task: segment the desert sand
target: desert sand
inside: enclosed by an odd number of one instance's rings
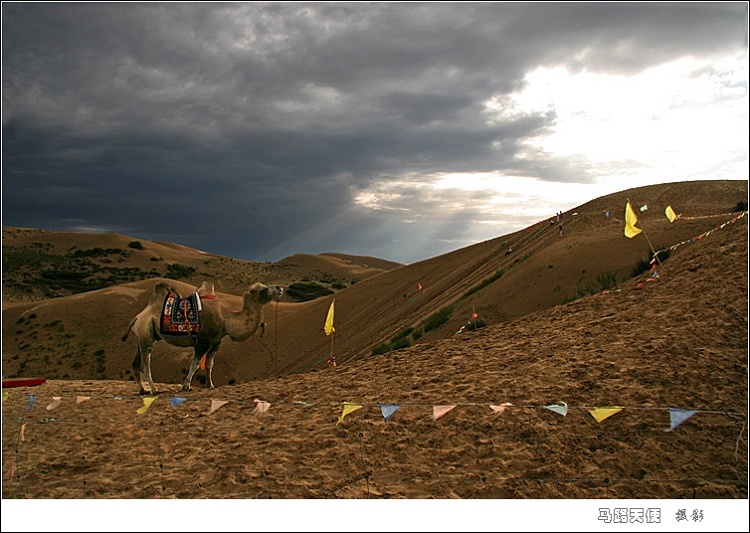
[[[177,381],[160,383],[157,397],[139,397],[135,383],[126,380],[52,379],[37,387],[3,389],[3,500],[174,500],[492,500],[509,499],[582,500],[669,499],[744,500],[748,499],[748,217],[738,213],[728,216],[703,213],[701,238],[680,242],[656,273],[646,272],[613,288],[469,331],[454,334],[381,355],[340,360],[336,368],[324,365],[298,372],[182,392]],[[412,285],[410,270],[403,268],[404,285]],[[116,518],[135,525],[133,515]],[[315,305],[326,309],[330,300]]]

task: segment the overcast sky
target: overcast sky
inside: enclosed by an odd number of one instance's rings
[[[2,3],[2,224],[58,231],[115,232],[142,239],[163,240],[241,259],[273,262],[295,253],[343,252],[411,263],[506,234],[603,195],[646,184],[705,179],[748,179],[748,3],[731,3],[283,3]]]

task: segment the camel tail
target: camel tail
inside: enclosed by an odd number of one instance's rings
[[[123,343],[127,339],[130,332],[137,319],[137,317],[131,321],[131,322],[127,330],[123,336],[122,335],[122,339]]]

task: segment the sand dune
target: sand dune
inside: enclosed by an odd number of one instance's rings
[[[330,298],[299,304],[283,302],[266,313],[275,328],[216,357],[220,387],[180,393],[179,350],[172,380],[159,379],[161,392],[147,409],[133,382],[123,379],[53,379],[37,387],[3,390],[3,499],[316,499],[320,500],[535,499],[683,499],[748,500],[748,471],[748,216],[726,216],[717,208],[736,202],[735,197],[700,190],[704,204],[676,184],[658,190],[664,204],[670,192],[679,191],[686,219],[671,224],[643,216],[651,238],[662,244],[677,244],[654,278],[651,272],[618,282],[616,287],[560,304],[551,295],[569,291],[582,272],[627,271],[647,244],[624,238],[619,228],[600,215],[605,205],[620,206],[622,194],[581,206],[564,239],[523,231],[417,264],[400,267],[354,285],[336,295],[338,326],[332,350],[341,355],[337,369],[316,360],[331,348],[322,328]],[[148,292],[150,280],[85,295],[65,312],[64,327],[76,320],[91,320],[82,307],[96,308],[98,299],[122,303],[110,313],[123,325]],[[370,347],[450,303],[456,308],[444,328],[404,349],[371,356]],[[41,339],[60,302],[49,301],[13,305],[14,317],[34,312],[38,318],[37,338]],[[487,327],[455,334],[472,307],[488,320]],[[18,347],[4,309],[3,365]],[[520,265],[498,250],[508,240],[531,253]],[[461,300],[460,296],[504,266],[512,266],[495,282]],[[106,324],[87,323],[90,339],[117,334]],[[643,192],[643,202],[656,212],[658,203]],[[436,408],[455,406],[436,420]],[[93,352],[100,344],[90,340],[85,349]],[[347,401],[356,408],[343,417]],[[238,296],[222,295],[230,306]]]

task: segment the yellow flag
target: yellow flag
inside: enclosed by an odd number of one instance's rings
[[[670,222],[673,222],[677,217],[674,211],[671,206],[667,206],[665,210],[665,214],[667,218],[668,218]]]
[[[334,305],[335,299],[331,304],[328,313],[325,324],[324,329],[326,335],[330,335],[332,333],[336,331],[333,325],[334,317]]]
[[[362,408],[363,406],[360,404],[358,404],[346,401],[343,404],[343,410],[338,420],[337,425],[343,422],[345,416],[353,412]]]
[[[629,202],[627,202],[625,212],[625,226],[624,233],[627,238],[633,238],[643,231],[635,226],[638,220],[636,215],[632,207]]]
[[[589,410],[590,414],[600,423],[607,418],[619,412],[624,408],[620,407],[607,407],[605,408],[596,408]]]
[[[144,414],[149,408],[157,398],[157,397],[153,396],[155,397],[146,397],[142,398],[144,404],[145,405],[136,411],[139,414]]]

